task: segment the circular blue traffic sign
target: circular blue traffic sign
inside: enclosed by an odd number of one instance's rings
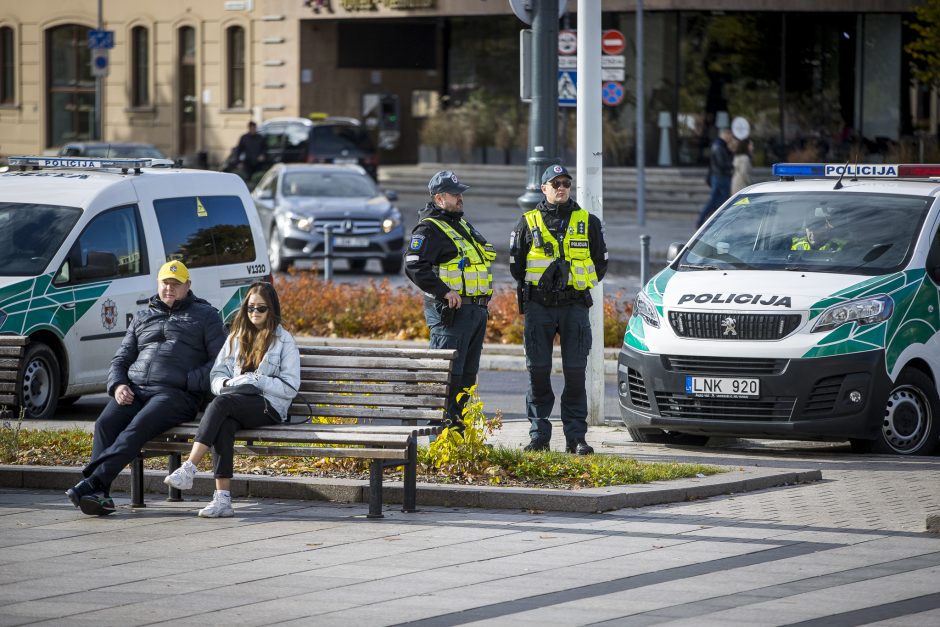
[[[625,92],[622,84],[615,81],[609,81],[602,84],[602,99],[605,105],[612,106],[616,106],[622,103],[625,95]]]

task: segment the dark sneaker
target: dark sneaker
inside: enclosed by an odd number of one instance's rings
[[[111,497],[95,494],[81,497],[79,507],[83,513],[90,516],[104,516],[115,512],[116,508]]]
[[[66,491],[66,495],[74,507],[80,507],[80,502],[82,498],[93,494],[97,491],[88,479],[84,479],[74,486]]]
[[[550,445],[548,441],[536,440],[531,440],[529,444],[524,447],[524,451],[546,451],[550,450]]]
[[[570,453],[578,455],[587,455],[594,454],[594,449],[583,439],[572,440],[568,440],[566,450]]]

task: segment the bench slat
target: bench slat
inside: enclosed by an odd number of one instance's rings
[[[384,358],[395,357],[442,359],[452,360],[456,358],[456,350],[450,349],[380,347],[314,346],[309,346],[299,345],[300,355],[319,355],[380,357]]]
[[[358,432],[341,432],[326,430],[313,431],[309,430],[296,431],[275,427],[271,428],[239,430],[236,434],[236,440],[253,440],[282,442],[326,442],[334,444],[341,444],[379,446],[391,445],[400,446],[407,446],[410,439],[410,433],[382,433],[366,430]],[[160,438],[153,439],[150,443],[157,443],[162,442],[162,435],[191,438],[195,435],[197,429],[189,427],[175,427],[163,433]]]
[[[386,394],[411,395],[416,394],[446,396],[448,386],[440,383],[418,385],[399,383],[364,383],[341,381],[301,381],[301,392],[353,393]]]
[[[432,359],[391,358],[376,356],[369,356],[357,357],[353,356],[301,355],[301,367],[312,367],[319,366],[339,368],[346,368],[351,370],[362,369],[379,369],[426,370],[449,371],[450,360]]]
[[[440,433],[442,427],[435,425],[396,425],[363,423],[361,424],[301,423],[303,424],[282,424],[270,428],[285,432],[295,432],[301,434],[313,432],[334,431],[340,432],[345,431],[357,433],[390,433],[409,434],[413,436],[423,436]],[[199,426],[199,421],[190,421],[176,426],[172,429],[189,429],[193,435]],[[189,433],[189,431],[184,431],[180,433]]]
[[[19,346],[8,346],[0,345],[0,357],[11,358],[19,358],[23,353],[23,347]]]
[[[266,456],[305,457],[322,457],[405,460],[409,454],[407,448],[344,448],[322,447],[293,447],[285,446],[235,445],[234,450],[235,454]],[[183,442],[161,442],[147,445],[143,450],[150,451],[185,453],[189,452],[191,445]]]
[[[371,418],[429,420],[443,420],[443,413],[441,409],[406,409],[379,407],[374,408],[360,407],[313,407],[312,413],[304,403],[295,403],[291,407],[289,412],[291,416],[312,416],[324,418]]]
[[[351,405],[356,406],[400,408],[405,407],[443,408],[447,400],[445,396],[431,396],[427,395],[413,396],[378,394],[356,395],[320,393],[304,393],[301,401],[294,404],[306,407],[303,401],[311,405],[313,412],[317,412],[324,406],[344,406]]]
[[[10,405],[14,405],[18,404],[18,399],[16,395],[8,394],[0,394],[0,404]]]
[[[0,379],[0,392],[8,392],[12,393],[16,391],[16,385],[15,381],[6,382]]]
[[[18,370],[0,370],[0,381],[16,381],[18,377]]]
[[[0,358],[0,369],[18,371],[20,366],[20,359]]]
[[[0,345],[5,346],[24,346],[28,344],[29,340],[28,336],[6,335],[0,335]]]
[[[361,381],[394,382],[425,382],[448,383],[450,378],[449,371],[400,371],[377,369],[366,371],[353,371],[337,369],[301,369],[301,380],[333,380],[348,381],[352,380]]]

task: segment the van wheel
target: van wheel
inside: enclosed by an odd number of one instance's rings
[[[708,443],[710,436],[688,434],[657,429],[649,429],[645,430],[628,428],[627,430],[632,440],[638,443],[650,443],[671,445],[704,446]]]
[[[283,244],[277,229],[273,228],[268,239],[268,255],[271,263],[272,271],[277,272],[284,272],[288,270],[291,263],[283,258]]]
[[[403,259],[398,257],[390,259],[383,259],[381,263],[383,273],[388,274],[400,274],[403,264]]]
[[[34,343],[29,345],[21,374],[22,386],[20,398],[20,407],[25,410],[25,417],[30,419],[47,420],[54,416],[60,391],[60,370],[56,355],[49,347],[41,343]]]
[[[914,368],[902,371],[889,395],[886,403],[880,436],[873,444],[873,452],[906,455],[929,455],[937,448],[940,411],[940,403],[934,382],[926,375]]]

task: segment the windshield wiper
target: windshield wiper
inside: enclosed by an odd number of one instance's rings
[[[680,270],[684,269],[693,270],[717,270],[719,269],[716,265],[702,264],[680,264],[679,267]]]

